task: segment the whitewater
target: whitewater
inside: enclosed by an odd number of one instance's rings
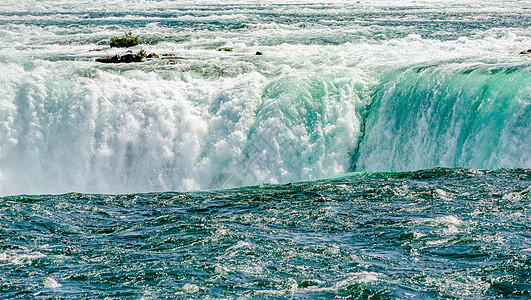
[[[128,193],[152,191],[182,191],[243,186],[264,183],[282,183],[327,178],[355,171],[405,171],[441,167],[461,167],[483,169],[531,167],[530,56],[518,53],[531,47],[530,13],[524,2],[512,1],[422,1],[418,2],[356,1],[238,1],[218,2],[126,1],[8,1],[0,6],[0,195],[77,192],[94,193]],[[175,55],[175,60],[148,60],[135,64],[109,65],[95,62],[95,58],[127,51],[108,47],[109,38],[131,31],[143,41],[131,51]],[[233,52],[215,51],[222,47],[231,47]]]

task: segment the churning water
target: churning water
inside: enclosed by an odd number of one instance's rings
[[[531,48],[531,11],[526,1],[290,1],[72,1],[5,1],[0,6],[0,198],[0,297],[7,298],[271,298],[482,299],[499,298],[526,299],[531,296],[530,224],[531,112],[531,56],[519,52]],[[130,50],[158,53],[160,57],[129,64],[102,64],[94,59],[128,51],[108,47],[109,38],[131,31],[142,43]]]

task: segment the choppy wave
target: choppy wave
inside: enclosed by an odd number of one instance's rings
[[[529,208],[531,197],[531,172],[527,170],[484,171],[440,168],[413,172],[391,173],[362,173],[335,179],[283,185],[264,185],[223,191],[118,195],[69,194],[54,196],[16,196],[0,198],[0,266],[1,274],[0,289],[4,298],[78,298],[83,297],[150,298],[289,298],[418,299],[491,299],[496,298],[527,299],[531,294],[531,249]]]

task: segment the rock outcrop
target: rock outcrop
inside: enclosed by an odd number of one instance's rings
[[[132,32],[129,32],[124,34],[124,36],[120,38],[115,36],[110,38],[110,44],[111,48],[114,47],[118,47],[123,48],[132,47],[137,45],[141,42],[140,41],[138,36],[132,36]]]
[[[96,59],[96,62],[105,63],[127,63],[138,62],[142,62],[143,57],[137,54],[127,53],[129,54],[121,55],[109,56],[101,57]]]

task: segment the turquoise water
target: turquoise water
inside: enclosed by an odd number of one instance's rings
[[[365,121],[365,136],[360,142],[359,151],[355,169],[381,171],[416,170],[434,166],[453,167],[457,166],[474,168],[493,169],[502,167],[515,168],[527,166],[531,156],[527,149],[531,139],[531,107],[530,102],[531,89],[531,64],[505,64],[464,66],[460,63],[451,62],[443,65],[420,66],[396,71],[387,76],[376,90],[368,116]]]
[[[0,6],[0,299],[68,299],[91,298],[146,299],[283,299],[287,298],[348,299],[527,299],[531,296],[529,216],[531,151],[531,56],[518,53],[531,47],[531,15],[526,1],[359,1],[146,1],[18,1],[6,0]],[[129,50],[158,54],[166,59],[146,59],[140,63],[110,65],[96,62],[96,58],[128,51],[108,47],[110,37],[132,31],[142,42]]]
[[[0,289],[3,298],[69,299],[90,298],[154,299],[427,299],[528,299],[531,295],[531,220],[529,212],[531,201],[531,172],[527,170],[482,171],[462,169],[433,169],[423,171],[400,173],[358,173],[335,179],[283,185],[264,185],[220,191],[118,195],[93,195],[73,193],[64,195],[14,196],[1,198]]]

